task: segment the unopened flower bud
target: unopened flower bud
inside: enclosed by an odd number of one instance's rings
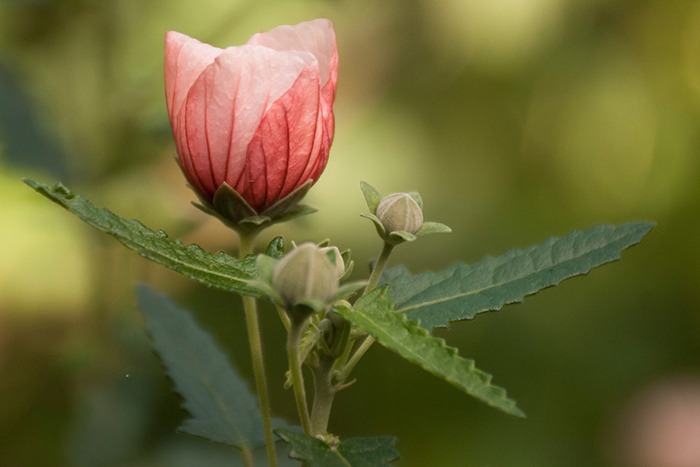
[[[377,207],[376,212],[376,216],[382,224],[387,234],[401,231],[416,234],[423,224],[423,216],[422,209],[409,193],[394,193],[383,198]]]
[[[323,250],[313,243],[304,243],[291,251],[283,257],[275,267],[272,278],[272,285],[279,295],[282,301],[282,305],[289,311],[300,308],[310,311],[319,311],[325,307],[338,290],[339,284],[336,268]]]

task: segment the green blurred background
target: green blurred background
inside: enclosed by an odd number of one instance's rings
[[[251,374],[238,298],[206,289],[137,256],[37,195],[19,180],[61,181],[98,204],[211,250],[236,250],[235,236],[196,210],[175,161],[163,97],[162,60],[164,31],[174,29],[219,46],[241,43],[258,30],[324,16],[335,22],[341,64],[336,109],[337,135],[326,172],[306,200],[321,212],[268,233],[298,240],[331,238],[341,248],[351,248],[361,271],[381,246],[371,224],[357,216],[364,208],[358,182],[365,179],[383,192],[420,190],[426,203],[426,218],[450,225],[455,233],[400,247],[394,259],[416,271],[443,268],[459,260],[470,262],[600,223],[654,219],[659,225],[620,261],[502,310],[438,333],[505,387],[529,416],[522,421],[482,405],[377,346],[357,369],[358,383],[338,396],[330,429],[341,436],[396,434],[403,466],[651,466],[645,435],[664,428],[671,441],[700,443],[700,246],[700,3],[695,0],[329,0],[325,1],[175,0],[4,0],[0,5],[0,459],[2,466],[176,466],[231,465],[231,451],[174,432],[184,415],[148,344],[135,304],[133,285],[143,281],[186,305],[228,351],[245,376]],[[263,318],[275,412],[293,419],[292,395],[283,389],[283,330],[271,310]],[[682,418],[695,410],[697,424]]]

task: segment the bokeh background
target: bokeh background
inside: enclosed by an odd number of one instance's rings
[[[624,253],[622,260],[500,311],[438,332],[504,386],[529,416],[521,421],[486,407],[376,345],[357,369],[358,382],[337,398],[330,429],[342,436],[395,434],[399,438],[400,466],[697,466],[700,426],[700,3],[695,0],[260,0],[4,0],[0,5],[0,431],[0,466],[174,466],[231,465],[231,451],[174,432],[184,415],[149,346],[134,299],[133,285],[143,281],[188,307],[229,353],[243,374],[250,375],[242,315],[237,298],[206,289],[142,259],[113,240],[90,229],[22,184],[23,176],[47,182],[61,181],[98,204],[211,250],[236,250],[235,236],[188,204],[193,199],[175,163],[163,95],[162,62],[164,31],[174,29],[219,46],[242,43],[256,31],[324,16],[335,21],[341,65],[336,108],[337,132],[328,168],[306,201],[321,212],[268,233],[299,241],[329,238],[342,248],[351,248],[361,271],[381,246],[371,224],[357,216],[364,208],[358,182],[365,179],[383,192],[417,190],[424,196],[427,219],[448,223],[455,233],[400,247],[394,259],[417,271],[443,268],[459,260],[470,262],[600,223],[653,220],[659,224],[640,245]],[[263,318],[274,405],[279,416],[294,417],[292,396],[283,389],[283,331],[272,311]]]

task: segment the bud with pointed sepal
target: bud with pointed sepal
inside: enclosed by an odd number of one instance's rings
[[[375,188],[365,182],[361,182],[361,187],[370,213],[362,213],[361,215],[371,220],[374,224],[378,233],[387,244],[396,245],[408,241],[414,241],[417,237],[435,233],[445,233],[452,232],[450,228],[444,224],[433,222],[425,222],[423,218],[423,202],[421,196],[417,192],[393,193],[383,198]]]
[[[327,308],[331,299],[338,290],[339,286],[338,274],[336,268],[323,250],[313,243],[305,243],[298,246],[284,256],[276,265],[272,275],[272,287],[277,293],[282,306],[292,314],[299,314],[305,316]]]
[[[259,255],[257,261],[260,274],[259,279],[268,289],[271,297],[288,312],[293,320],[302,320],[314,313],[326,310],[337,300],[346,299],[366,285],[365,281],[344,283],[341,287],[339,281],[347,275],[348,266],[338,248],[326,246],[324,247],[308,242],[297,246],[283,256],[279,261],[267,255]]]

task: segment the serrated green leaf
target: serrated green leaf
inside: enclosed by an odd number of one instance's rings
[[[172,303],[169,299],[145,286],[140,286],[137,290],[139,308],[145,316],[153,345],[177,391],[184,399],[183,406],[192,416],[180,427],[181,431],[235,447],[242,450],[251,450],[265,444],[261,414],[255,397],[244,380],[238,375],[226,356],[217,346],[211,337],[197,325],[188,312]]]
[[[301,460],[309,467],[389,467],[391,463],[400,456],[395,448],[396,437],[375,437],[355,438],[339,441],[326,441],[297,431],[286,429],[281,429],[275,431],[291,448],[290,456],[295,459]]]
[[[425,328],[447,327],[450,322],[474,318],[479,313],[498,310],[507,304],[522,301],[525,296],[533,294],[545,288],[558,285],[562,280],[587,273],[593,268],[619,259],[622,250],[638,243],[655,224],[647,222],[622,224],[618,226],[602,225],[583,231],[576,231],[562,238],[551,238],[540,244],[528,248],[513,250],[500,257],[488,257],[475,265],[457,264],[441,272],[426,272],[414,275],[401,266],[387,270],[381,281],[390,285],[390,294],[397,306],[397,311],[404,313],[411,319],[419,320]]]
[[[407,318],[405,314],[396,312],[387,292],[388,288],[384,285],[358,300],[353,309],[340,307],[336,309],[343,317],[362,330],[370,334],[383,346],[438,377],[448,382],[472,396],[489,405],[516,416],[525,416],[514,401],[508,398],[505,390],[491,384],[491,376],[476,368],[473,360],[466,359],[458,355],[457,349],[448,346],[444,340],[430,335],[428,331],[418,323]]]
[[[75,215],[88,224],[118,239],[122,244],[138,253],[142,256],[211,287],[244,295],[263,296],[264,292],[255,287],[250,281],[256,277],[255,258],[250,256],[244,260],[239,260],[222,252],[212,253],[207,252],[197,245],[186,245],[179,241],[169,238],[165,232],[151,230],[138,221],[125,219],[104,208],[98,208],[85,198],[74,194],[61,184],[51,186],[25,179],[26,184]]]

